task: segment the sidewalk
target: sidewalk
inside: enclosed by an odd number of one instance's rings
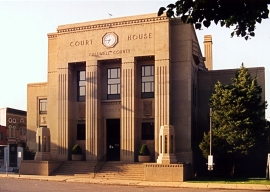
[[[162,187],[185,188],[196,188],[223,189],[227,189],[250,190],[260,190],[270,191],[270,185],[254,184],[231,184],[209,183],[199,183],[177,182],[160,182],[146,181],[124,180],[112,180],[98,179],[94,179],[89,177],[71,176],[51,176],[29,175],[20,175],[16,173],[10,172],[9,172],[7,177],[5,172],[0,172],[0,177],[20,179],[28,179],[44,181],[68,182],[75,182],[82,183],[97,184],[114,185],[137,186],[147,186]]]

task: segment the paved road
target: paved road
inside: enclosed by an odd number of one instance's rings
[[[25,179],[5,178],[0,178],[0,192],[44,192],[48,191],[53,192],[65,192],[70,191],[74,192],[79,191],[87,191],[110,192],[121,191],[136,192],[143,192],[147,191],[154,192],[167,192],[172,191],[172,192],[176,191],[187,192],[226,192],[230,191],[239,192],[243,192],[248,190],[231,190],[225,189],[227,190],[215,189],[206,189],[184,188],[172,188],[156,187],[134,186],[127,186],[107,185],[93,184],[81,183],[63,182],[49,181],[29,180]]]

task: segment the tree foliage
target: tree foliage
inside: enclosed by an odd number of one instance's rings
[[[269,14],[268,4],[270,4],[269,0],[179,0],[174,3],[170,4],[166,7],[161,7],[158,12],[159,17],[166,11],[167,17],[180,17],[184,23],[190,23],[195,24],[195,29],[201,29],[203,25],[208,28],[213,21],[216,24],[220,23],[221,27],[225,26],[227,28],[235,26],[231,34],[231,38],[235,35],[243,37],[247,40],[251,37],[255,36],[255,32],[256,23],[261,23],[263,19],[267,19]]]
[[[215,89],[210,99],[210,105],[213,109],[212,118],[212,131],[213,143],[212,143],[214,154],[248,154],[252,148],[261,144],[265,144],[264,141],[267,141],[268,133],[267,125],[265,119],[264,120],[265,110],[267,105],[265,101],[262,101],[261,92],[262,94],[262,89],[257,82],[257,77],[253,79],[247,69],[242,65],[240,69],[236,73],[235,78],[232,78],[232,84],[228,85],[223,85],[219,82],[217,82],[214,88]],[[205,134],[203,139],[199,146],[206,158],[209,153],[209,134]]]

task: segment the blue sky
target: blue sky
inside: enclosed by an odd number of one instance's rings
[[[176,0],[166,1],[165,0],[159,1],[91,1],[41,1],[0,1],[0,24],[1,28],[0,33],[0,91],[0,108],[5,107],[9,107],[23,110],[27,110],[27,83],[42,82],[47,81],[47,33],[55,32],[58,25],[60,25],[106,19],[110,18],[109,13],[112,14],[112,18],[143,14],[154,13],[158,11],[159,7],[168,5]],[[222,69],[239,68],[242,62],[247,67],[265,67],[266,85],[266,98],[270,103],[270,89],[267,88],[270,84],[270,68],[268,56],[270,55],[269,47],[270,43],[270,20],[268,19],[257,25],[255,38],[247,41],[242,38],[230,37],[232,29],[222,28],[213,24],[207,29],[196,31],[201,48],[203,52],[203,36],[207,34],[211,34],[213,39],[213,69]],[[270,119],[270,110],[267,110],[266,118]]]

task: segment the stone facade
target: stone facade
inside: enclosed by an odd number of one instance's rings
[[[38,83],[28,84],[27,126],[28,130],[28,146],[32,149],[36,149],[35,135],[37,127],[46,127],[50,129],[51,137],[50,151],[54,160],[66,161],[71,159],[71,149],[75,144],[79,144],[83,150],[84,161],[97,161],[107,154],[109,160],[128,162],[138,161],[138,153],[141,145],[146,143],[150,151],[152,162],[156,162],[159,154],[159,131],[161,126],[174,126],[175,146],[174,151],[177,162],[194,163],[194,145],[199,137],[196,131],[201,120],[199,113],[207,111],[205,106],[201,108],[200,102],[209,102],[200,98],[210,98],[207,94],[203,96],[201,78],[202,74],[210,75],[211,83],[217,83],[207,69],[212,69],[212,40],[209,36],[205,41],[210,48],[210,53],[206,55],[206,60],[209,61],[206,68],[193,25],[182,24],[178,19],[169,20],[166,16],[159,17],[154,14],[144,15],[58,26],[57,32],[48,34],[48,81],[44,83]],[[227,80],[231,77],[225,75]]]

